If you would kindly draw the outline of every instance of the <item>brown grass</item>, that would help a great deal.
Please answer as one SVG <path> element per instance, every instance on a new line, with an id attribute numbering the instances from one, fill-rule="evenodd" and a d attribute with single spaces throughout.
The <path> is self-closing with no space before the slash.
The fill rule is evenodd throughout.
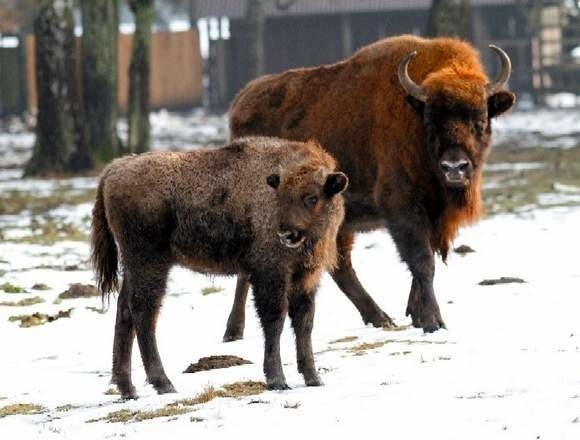
<path id="1" fill-rule="evenodd" d="M 177 400 L 163 407 L 157 409 L 146 411 L 141 411 L 125 409 L 111 412 L 104 417 L 87 420 L 86 423 L 92 423 L 102 421 L 109 423 L 120 423 L 139 422 L 156 418 L 179 416 L 194 411 L 197 405 L 204 404 L 217 398 L 223 397 L 236 398 L 258 394 L 266 390 L 266 385 L 262 382 L 247 381 L 228 384 L 217 390 L 212 386 L 207 387 L 195 397 Z M 193 417 L 190 421 L 202 421 L 203 419 Z M 112 394 L 107 391 L 105 394 Z"/>
<path id="2" fill-rule="evenodd" d="M 29 306 L 41 303 L 45 302 L 44 301 L 44 299 L 38 296 L 33 296 L 35 297 L 31 297 L 23 299 L 19 301 L 0 302 L 0 306 L 5 306 L 18 307 Z"/>
<path id="3" fill-rule="evenodd" d="M 38 414 L 46 410 L 45 408 L 39 405 L 27 403 L 18 403 L 16 404 L 8 405 L 0 408 L 0 418 L 16 415 L 27 415 Z"/>
<path id="4" fill-rule="evenodd" d="M 359 338 L 356 336 L 346 336 L 329 342 L 329 344 L 336 344 L 350 342 L 357 340 Z"/>

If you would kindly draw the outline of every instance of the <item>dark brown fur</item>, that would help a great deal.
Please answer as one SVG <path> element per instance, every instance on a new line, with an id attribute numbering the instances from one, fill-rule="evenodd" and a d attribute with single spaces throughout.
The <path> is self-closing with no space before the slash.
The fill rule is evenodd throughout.
<path id="1" fill-rule="evenodd" d="M 298 367 L 308 385 L 321 385 L 314 364 L 310 339 L 314 312 L 314 296 L 321 274 L 336 266 L 336 235 L 344 215 L 343 201 L 340 194 L 348 182 L 344 174 L 334 172 L 335 161 L 316 144 L 265 138 L 246 138 L 221 149 L 175 153 L 154 153 L 120 158 L 107 167 L 99 183 L 93 214 L 92 237 L 92 259 L 99 288 L 105 294 L 117 288 L 117 245 L 123 266 L 123 282 L 119 293 L 113 355 L 113 382 L 117 384 L 124 398 L 135 398 L 135 389 L 131 382 L 131 354 L 133 339 L 136 334 L 147 377 L 159 393 L 175 391 L 165 373 L 156 346 L 155 327 L 170 268 L 177 264 L 205 273 L 226 274 L 244 273 L 244 279 L 253 285 L 256 306 L 265 335 L 264 370 L 269 387 L 279 389 L 287 388 L 280 360 L 279 341 L 286 313 L 290 315 L 296 335 Z"/>
<path id="2" fill-rule="evenodd" d="M 333 65 L 292 70 L 276 75 L 263 76 L 248 84 L 236 97 L 230 109 L 231 137 L 262 134 L 297 140 L 315 139 L 338 160 L 340 169 L 349 176 L 350 186 L 345 196 L 347 211 L 344 225 L 339 234 L 340 261 L 332 277 L 356 305 L 366 322 L 378 326 L 393 325 L 391 319 L 377 306 L 358 280 L 349 260 L 354 232 L 387 227 L 414 277 L 407 310 L 416 326 L 432 331 L 444 326 L 433 291 L 434 253 L 439 253 L 445 260 L 451 242 L 461 226 L 474 222 L 481 216 L 481 170 L 490 146 L 491 129 L 490 118 L 507 110 L 514 102 L 513 94 L 503 91 L 487 97 L 485 87 L 489 81 L 481 64 L 478 52 L 467 43 L 447 38 L 427 39 L 411 36 L 402 36 L 382 40 L 362 49 L 348 59 Z M 454 160 L 468 159 L 470 163 L 469 184 L 462 188 L 451 188 L 445 185 L 440 163 L 443 159 Z M 422 102 L 406 95 L 397 78 L 397 67 L 405 55 L 416 50 L 417 54 L 409 66 L 410 77 L 424 88 L 428 100 Z M 243 321 L 231 315 L 224 339 L 231 340 L 242 337 Z M 239 289 L 236 302 L 245 296 Z"/>

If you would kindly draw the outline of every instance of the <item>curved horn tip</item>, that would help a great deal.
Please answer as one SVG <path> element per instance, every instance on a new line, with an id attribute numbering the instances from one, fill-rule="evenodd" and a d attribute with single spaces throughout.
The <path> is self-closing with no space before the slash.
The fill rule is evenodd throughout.
<path id="1" fill-rule="evenodd" d="M 399 64 L 397 71 L 398 77 L 401 84 L 404 90 L 410 95 L 424 102 L 426 99 L 423 89 L 418 85 L 409 77 L 408 72 L 408 65 L 411 59 L 417 55 L 417 50 L 407 53 L 403 58 Z"/>
<path id="2" fill-rule="evenodd" d="M 488 84 L 486 87 L 488 93 L 491 94 L 503 88 L 507 83 L 511 74 L 511 61 L 509 57 L 505 51 L 499 47 L 493 44 L 489 44 L 489 47 L 497 53 L 500 58 L 501 64 L 501 70 L 497 78 L 494 82 Z"/>

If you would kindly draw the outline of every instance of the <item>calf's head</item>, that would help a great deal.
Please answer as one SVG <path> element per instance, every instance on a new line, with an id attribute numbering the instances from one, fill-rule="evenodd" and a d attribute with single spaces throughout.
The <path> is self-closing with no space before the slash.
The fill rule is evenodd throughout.
<path id="1" fill-rule="evenodd" d="M 331 227 L 337 229 L 341 222 L 344 214 L 342 197 L 340 195 L 346 188 L 348 184 L 348 179 L 344 173 L 331 171 L 322 166 L 313 167 L 312 164 L 304 164 L 285 170 L 278 174 L 273 174 L 267 177 L 267 184 L 276 190 L 277 196 L 279 217 L 278 238 L 283 245 L 289 248 L 299 248 L 306 244 L 312 245 L 322 238 Z"/>
<path id="2" fill-rule="evenodd" d="M 511 71 L 511 63 L 509 57 L 502 49 L 492 45 L 490 47 L 497 53 L 501 61 L 501 70 L 496 80 L 488 84 L 484 73 L 458 66 L 446 68 L 427 76 L 422 85 L 416 84 L 409 76 L 407 69 L 409 62 L 418 52 L 408 53 L 399 64 L 398 73 L 399 80 L 407 95 L 406 100 L 422 116 L 425 127 L 427 146 L 439 179 L 444 186 L 451 190 L 464 190 L 471 184 L 476 173 L 481 172 L 482 165 L 490 146 L 491 134 L 490 119 L 507 111 L 515 103 L 515 95 L 508 91 L 502 90 L 508 82 Z"/>

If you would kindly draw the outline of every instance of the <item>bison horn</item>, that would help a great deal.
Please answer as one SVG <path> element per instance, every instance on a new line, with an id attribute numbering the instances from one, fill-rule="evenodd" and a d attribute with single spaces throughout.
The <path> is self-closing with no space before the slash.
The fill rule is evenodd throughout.
<path id="1" fill-rule="evenodd" d="M 495 81 L 490 83 L 486 85 L 486 91 L 488 96 L 492 95 L 505 87 L 510 77 L 511 73 L 511 62 L 509 57 L 505 51 L 498 47 L 490 43 L 489 47 L 497 53 L 500 58 L 501 64 L 501 69 L 499 74 Z"/>
<path id="2" fill-rule="evenodd" d="M 417 55 L 417 50 L 409 53 L 403 58 L 398 67 L 398 77 L 401 84 L 403 88 L 408 95 L 412 96 L 417 99 L 424 102 L 426 101 L 426 96 L 421 86 L 417 84 L 409 77 L 408 70 L 408 65 L 411 59 Z"/>

